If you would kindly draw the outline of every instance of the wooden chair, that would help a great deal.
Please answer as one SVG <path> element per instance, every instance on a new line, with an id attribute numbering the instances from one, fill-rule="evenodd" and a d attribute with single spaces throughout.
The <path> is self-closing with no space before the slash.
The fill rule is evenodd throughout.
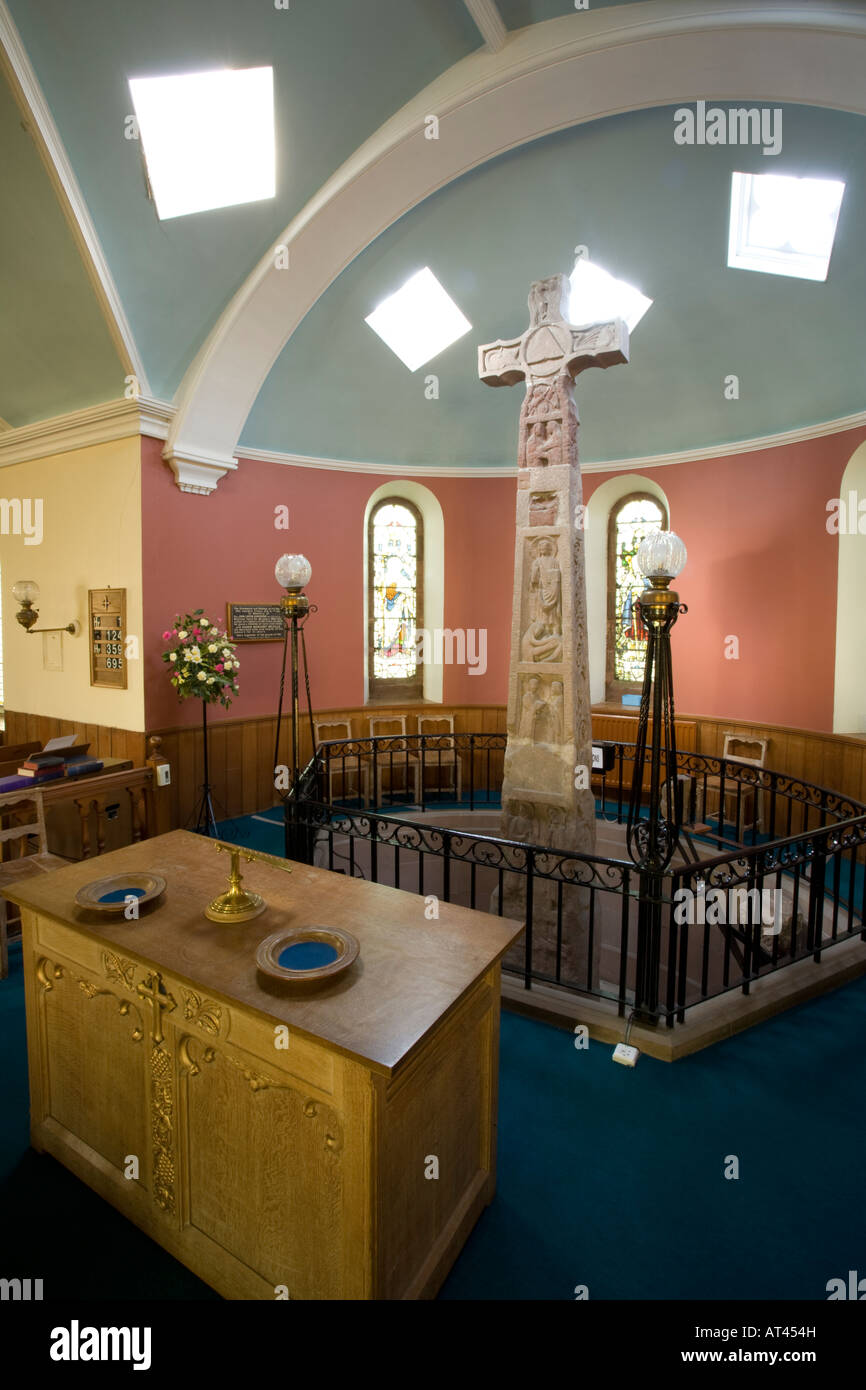
<path id="1" fill-rule="evenodd" d="M 354 779 L 363 806 L 368 806 L 370 799 L 370 764 L 368 755 L 348 754 L 330 758 L 324 767 L 328 782 L 328 801 L 333 802 L 333 786 L 335 778 L 340 778 L 343 800 L 349 795 L 350 781 Z M 331 740 L 352 739 L 351 721 L 314 721 L 315 740 L 317 745 Z"/>
<path id="2" fill-rule="evenodd" d="M 758 767 L 764 767 L 769 744 L 769 740 L 729 733 L 724 737 L 723 759 Z M 762 800 L 760 791 L 753 787 L 744 785 L 739 789 L 740 807 L 740 822 L 737 826 L 737 835 L 748 826 L 760 831 L 762 827 Z M 697 815 L 698 820 L 703 821 L 707 814 L 719 813 L 721 778 L 709 776 L 706 780 L 706 796 L 701 795 L 702 804 Z M 724 818 L 726 823 L 734 824 L 737 814 L 738 785 L 726 782 L 724 802 Z"/>
<path id="3" fill-rule="evenodd" d="M 36 789 L 29 791 L 25 788 L 0 795 L 0 844 L 18 841 L 21 854 L 0 864 L 0 979 L 6 978 L 8 972 L 7 903 L 2 893 L 4 887 L 41 873 L 67 866 L 68 861 L 48 852 L 42 791 Z M 32 835 L 39 841 L 36 853 L 24 853 L 25 843 Z M 34 808 L 32 820 L 25 810 L 27 806 Z M 14 821 L 12 825 L 4 824 L 9 817 Z"/>
<path id="4" fill-rule="evenodd" d="M 393 785 L 394 774 L 405 771 L 405 789 L 408 794 L 410 772 L 413 780 L 415 805 L 421 803 L 421 761 L 419 755 L 408 751 L 405 744 L 406 734 L 406 715 L 369 717 L 370 738 L 385 737 L 392 738 L 397 745 L 394 749 L 380 750 L 373 758 L 375 773 L 375 802 L 377 806 L 382 805 L 383 774 L 386 770 L 392 775 L 389 790 L 393 795 L 395 789 Z"/>
<path id="5" fill-rule="evenodd" d="M 417 721 L 419 735 L 427 735 L 430 740 L 422 747 L 422 768 L 425 773 L 432 768 L 439 776 L 435 790 L 439 792 L 454 790 L 458 804 L 462 797 L 462 761 L 456 750 L 454 732 L 454 714 L 446 716 L 419 715 Z M 453 769 L 450 781 L 442 782 L 442 769 Z"/>

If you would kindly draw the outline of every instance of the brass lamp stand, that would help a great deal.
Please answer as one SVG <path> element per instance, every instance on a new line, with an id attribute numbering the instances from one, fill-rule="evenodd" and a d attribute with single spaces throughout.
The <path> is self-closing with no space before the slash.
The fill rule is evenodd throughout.
<path id="1" fill-rule="evenodd" d="M 664 872 L 679 844 L 681 831 L 677 789 L 677 762 L 670 632 L 680 613 L 688 611 L 670 585 L 687 562 L 686 546 L 673 532 L 656 532 L 649 534 L 638 547 L 635 564 L 652 585 L 638 599 L 641 615 L 648 632 L 646 659 L 635 747 L 634 767 L 627 824 L 627 846 L 630 857 L 640 870 L 634 1013 L 641 1023 L 658 1024 L 661 929 Z M 641 814 L 646 764 L 649 760 L 648 812 L 645 818 Z M 652 726 L 650 731 L 650 704 L 652 708 Z"/>
<path id="2" fill-rule="evenodd" d="M 275 576 L 286 591 L 280 601 L 285 631 L 274 759 L 275 775 L 279 762 L 279 744 L 288 648 L 291 655 L 291 786 L 283 795 L 284 803 L 286 857 L 311 864 L 315 834 L 300 822 L 299 712 L 299 640 L 303 651 L 305 687 L 313 756 L 316 750 L 304 632 L 307 617 L 318 610 L 310 602 L 303 590 L 311 578 L 312 570 L 308 561 L 303 555 L 283 555 L 276 563 Z"/>

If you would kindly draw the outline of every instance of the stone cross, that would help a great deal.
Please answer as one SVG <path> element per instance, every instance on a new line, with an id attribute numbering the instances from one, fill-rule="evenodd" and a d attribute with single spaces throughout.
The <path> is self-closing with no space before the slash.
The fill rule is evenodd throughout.
<path id="1" fill-rule="evenodd" d="M 587 635 L 582 491 L 577 448 L 578 416 L 574 398 L 574 377 L 590 366 L 606 367 L 628 361 L 628 329 L 621 319 L 579 327 L 568 322 L 569 279 L 562 273 L 532 284 L 529 297 L 530 326 L 520 337 L 479 347 L 479 377 L 491 387 L 526 382 L 519 423 L 515 561 L 506 747 L 502 793 L 502 836 L 590 854 L 595 845 L 595 809 L 589 781 L 591 762 L 591 722 Z M 564 892 L 562 978 L 596 976 L 597 962 L 586 962 L 586 914 L 574 896 L 582 891 L 570 888 Z M 550 974 L 556 958 L 557 883 L 536 883 L 533 914 L 533 965 Z M 525 889 L 515 876 L 506 876 L 503 910 L 509 917 L 525 915 Z"/>

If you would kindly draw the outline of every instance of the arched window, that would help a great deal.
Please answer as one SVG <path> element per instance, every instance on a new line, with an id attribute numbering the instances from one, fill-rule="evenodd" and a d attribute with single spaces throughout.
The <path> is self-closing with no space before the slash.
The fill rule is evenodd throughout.
<path id="1" fill-rule="evenodd" d="M 608 580 L 606 698 L 620 700 L 623 694 L 641 692 L 646 652 L 646 633 L 640 618 L 637 599 L 645 586 L 644 578 L 635 568 L 634 561 L 640 543 L 650 531 L 668 528 L 667 512 L 658 498 L 645 493 L 632 493 L 618 501 L 610 512 L 608 538 Z"/>
<path id="2" fill-rule="evenodd" d="M 415 634 L 423 627 L 423 522 L 419 510 L 403 497 L 389 497 L 379 502 L 370 514 L 368 540 L 368 655 L 369 693 L 371 698 L 400 700 L 423 697 L 423 677 Z"/>

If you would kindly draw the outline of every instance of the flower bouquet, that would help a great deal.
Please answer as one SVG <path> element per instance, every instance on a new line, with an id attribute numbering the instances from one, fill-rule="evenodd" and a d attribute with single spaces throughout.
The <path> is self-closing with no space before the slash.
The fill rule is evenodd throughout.
<path id="1" fill-rule="evenodd" d="M 161 657 L 171 670 L 171 682 L 181 699 L 195 697 L 206 703 L 219 703 L 229 709 L 232 698 L 239 693 L 238 678 L 239 662 L 233 645 L 225 632 L 220 630 L 203 615 L 203 609 L 176 618 L 174 628 L 163 633 L 163 640 L 169 644 Z"/>

